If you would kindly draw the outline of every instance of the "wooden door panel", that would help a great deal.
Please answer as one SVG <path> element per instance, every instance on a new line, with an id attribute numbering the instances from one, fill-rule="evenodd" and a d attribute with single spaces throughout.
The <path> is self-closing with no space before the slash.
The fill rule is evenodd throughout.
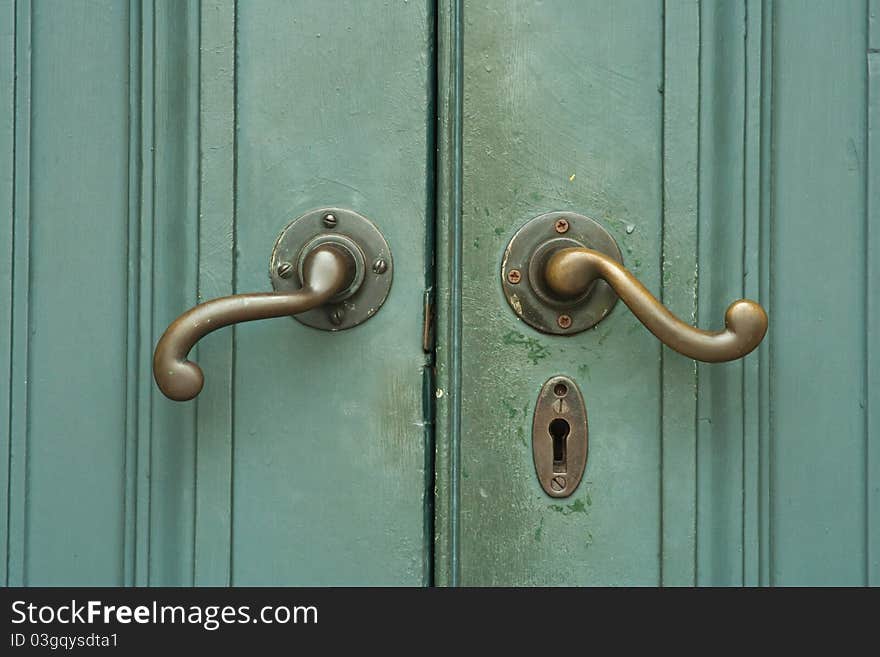
<path id="1" fill-rule="evenodd" d="M 460 582 L 464 584 L 579 584 L 650 583 L 658 581 L 657 537 L 660 531 L 660 347 L 631 314 L 619 309 L 595 330 L 572 338 L 549 338 L 523 325 L 510 311 L 497 283 L 502 251 L 515 230 L 527 220 L 548 211 L 570 209 L 599 219 L 620 242 L 627 263 L 649 287 L 656 289 L 660 281 L 662 85 L 660 6 L 646 3 L 464 3 L 463 97 L 462 316 L 460 475 Z M 532 414 L 540 385 L 554 374 L 566 374 L 580 383 L 590 423 L 590 456 L 583 483 L 572 498 L 550 500 L 536 484 L 531 447 Z"/>
<path id="2" fill-rule="evenodd" d="M 439 220 L 439 298 L 447 303 L 438 336 L 438 481 L 450 480 L 438 493 L 438 581 L 471 584 L 876 584 L 878 543 L 877 386 L 876 231 L 877 9 L 875 1 L 791 3 L 754 0 L 730 3 L 667 0 L 661 3 L 446 3 L 440 14 L 440 117 L 449 127 L 441 137 Z M 512 317 L 497 281 L 503 249 L 514 231 L 529 218 L 553 209 L 585 213 L 603 223 L 621 244 L 626 265 L 677 314 L 703 327 L 719 327 L 728 302 L 743 296 L 759 300 L 770 312 L 770 332 L 759 350 L 738 363 L 698 366 L 657 344 L 621 305 L 595 329 L 568 339 L 539 334 Z M 543 495 L 534 474 L 530 448 L 531 414 L 540 385 L 553 374 L 571 375 L 582 387 L 590 418 L 590 455 L 583 484 L 573 496 L 561 502 Z"/>
<path id="3" fill-rule="evenodd" d="M 304 212 L 322 206 L 352 207 L 371 219 L 384 231 L 395 261 L 394 282 L 387 302 L 373 319 L 353 329 L 329 335 L 288 320 L 241 325 L 235 332 L 232 519 L 232 581 L 236 584 L 418 584 L 425 581 L 429 540 L 423 523 L 426 483 L 422 398 L 424 356 L 421 338 L 429 180 L 431 107 L 428 58 L 432 36 L 428 3 L 326 2 L 239 4 L 237 18 L 236 288 L 242 291 L 266 287 L 268 249 L 282 226 Z"/>
<path id="4" fill-rule="evenodd" d="M 46 3 L 0 1 L 0 148 L 3 160 L 0 194 L 6 228 L 2 336 L 4 377 L 2 496 L 6 581 L 12 584 L 426 584 L 430 577 L 430 426 L 424 422 L 422 316 L 432 204 L 432 2 L 237 2 L 233 0 Z M 206 386 L 196 402 L 181 404 L 166 400 L 152 384 L 151 351 L 168 322 L 199 301 L 229 293 L 271 290 L 267 269 L 272 245 L 284 225 L 309 209 L 335 204 L 357 210 L 377 223 L 392 248 L 396 275 L 388 302 L 367 324 L 336 334 L 320 332 L 285 318 L 215 332 L 202 341 L 193 357 L 205 371 Z"/>

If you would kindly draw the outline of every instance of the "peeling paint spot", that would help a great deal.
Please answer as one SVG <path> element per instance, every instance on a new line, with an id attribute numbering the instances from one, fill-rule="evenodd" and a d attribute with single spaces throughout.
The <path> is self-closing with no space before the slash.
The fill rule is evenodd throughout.
<path id="1" fill-rule="evenodd" d="M 506 400 L 502 400 L 502 405 L 507 412 L 508 419 L 514 419 L 517 415 L 518 411 L 510 402 Z"/>
<path id="2" fill-rule="evenodd" d="M 519 332 L 511 330 L 506 333 L 502 336 L 502 342 L 507 345 L 515 345 L 525 347 L 527 353 L 526 357 L 534 366 L 541 360 L 548 357 L 551 353 L 549 349 L 538 340 L 534 338 L 529 338 Z"/>
<path id="3" fill-rule="evenodd" d="M 578 372 L 579 376 L 584 377 L 588 380 L 590 380 L 590 369 L 588 364 L 585 363 L 578 366 Z"/>
<path id="4" fill-rule="evenodd" d="M 509 300 L 517 315 L 521 315 L 523 311 L 522 310 L 522 306 L 518 296 L 514 294 L 510 296 Z"/>
<path id="5" fill-rule="evenodd" d="M 444 396 L 444 392 L 442 388 L 437 388 L 435 392 L 435 396 L 438 400 Z"/>
<path id="6" fill-rule="evenodd" d="M 563 506 L 554 504 L 548 505 L 549 509 L 562 515 L 567 516 L 573 513 L 581 513 L 586 514 L 587 510 L 583 500 L 578 499 L 571 504 Z"/>

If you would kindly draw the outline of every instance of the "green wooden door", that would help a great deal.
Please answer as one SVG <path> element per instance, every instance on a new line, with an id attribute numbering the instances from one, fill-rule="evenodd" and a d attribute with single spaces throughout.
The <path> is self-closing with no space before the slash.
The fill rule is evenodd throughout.
<path id="1" fill-rule="evenodd" d="M 431 574 L 430 455 L 422 396 L 425 365 L 422 336 L 428 226 L 431 215 L 433 10 L 427 2 L 122 2 L 1 1 L 0 14 L 4 237 L 3 368 L 3 504 L 5 582 L 12 584 L 235 584 L 426 584 Z M 379 225 L 395 254 L 393 292 L 377 317 L 354 329 L 331 335 L 284 318 L 218 331 L 201 342 L 194 357 L 205 369 L 206 387 L 197 401 L 181 404 L 163 398 L 151 380 L 151 352 L 167 323 L 198 301 L 235 292 L 271 291 L 267 271 L 272 244 L 286 224 L 310 209 L 338 205 L 361 212 Z"/>
<path id="2" fill-rule="evenodd" d="M 4 303 L 0 305 L 0 568 L 8 585 L 176 585 L 877 584 L 880 580 L 880 447 L 878 380 L 880 205 L 880 7 L 877 0 L 626 0 L 482 0 L 90 1 L 0 0 L 0 278 Z M 501 290 L 502 251 L 516 230 L 532 217 L 554 210 L 586 214 L 603 224 L 621 245 L 625 264 L 681 318 L 718 329 L 728 302 L 745 295 L 768 308 L 771 332 L 756 352 L 733 364 L 699 365 L 661 346 L 621 303 L 595 329 L 566 338 L 541 334 L 515 318 Z M 350 207 L 377 223 L 394 253 L 394 284 L 381 312 L 358 328 L 329 335 L 285 318 L 241 325 L 206 336 L 194 356 L 206 373 L 206 388 L 194 403 L 172 403 L 157 391 L 149 371 L 153 348 L 168 323 L 199 300 L 270 289 L 267 266 L 274 239 L 288 222 L 313 208 Z M 559 501 L 544 494 L 535 476 L 530 440 L 534 405 L 542 383 L 557 373 L 571 377 L 584 392 L 591 447 L 584 480 L 573 496 Z"/>
<path id="3" fill-rule="evenodd" d="M 876 1 L 563 1 L 462 1 L 441 16 L 441 51 L 453 62 L 439 104 L 451 126 L 444 135 L 449 174 L 441 180 L 446 212 L 439 214 L 441 340 L 438 352 L 438 581 L 471 585 L 532 584 L 763 585 L 880 583 L 880 439 L 878 386 L 880 185 L 878 47 L 880 7 Z M 741 297 L 757 299 L 769 310 L 770 332 L 760 348 L 740 362 L 700 366 L 661 346 L 621 303 L 595 329 L 570 337 L 544 336 L 517 320 L 503 297 L 499 277 L 503 249 L 519 225 L 547 211 L 579 212 L 598 220 L 617 238 L 627 266 L 680 317 L 708 328 L 720 328 L 727 303 Z M 546 497 L 536 481 L 531 450 L 532 410 L 542 383 L 555 374 L 567 374 L 581 386 L 589 413 L 590 453 L 583 483 L 573 496 L 561 501 Z"/>

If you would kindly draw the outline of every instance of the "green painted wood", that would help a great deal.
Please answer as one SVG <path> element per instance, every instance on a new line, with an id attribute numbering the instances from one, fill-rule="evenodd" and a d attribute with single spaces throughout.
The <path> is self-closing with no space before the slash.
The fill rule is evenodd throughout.
<path id="1" fill-rule="evenodd" d="M 30 178 L 31 76 L 31 15 L 29 2 L 15 3 L 15 22 L 14 130 L 13 159 L 14 172 L 12 215 L 12 262 L 10 306 L 12 310 L 10 332 L 8 460 L 9 474 L 6 504 L 8 508 L 6 539 L 7 547 L 7 583 L 12 585 L 24 583 L 27 445 L 28 373 L 30 278 L 29 274 L 30 238 L 30 203 L 29 182 Z"/>
<path id="2" fill-rule="evenodd" d="M 0 201 L 7 226 L 2 278 L 8 311 L 0 322 L 4 361 L 3 516 L 4 581 L 15 584 L 427 583 L 431 576 L 431 429 L 423 403 L 422 305 L 432 184 L 432 4 L 389 6 L 351 2 L 328 12 L 316 3 L 236 6 L 232 1 L 32 4 L 4 1 L 1 33 L 3 104 L 0 108 Z M 313 206 L 338 203 L 356 208 L 377 220 L 394 248 L 397 280 L 382 315 L 345 335 L 322 334 L 284 319 L 254 328 L 240 340 L 244 354 L 234 355 L 234 330 L 210 335 L 198 352 L 209 382 L 198 403 L 172 404 L 154 390 L 149 363 L 155 341 L 170 321 L 201 298 L 270 287 L 264 270 L 274 238 L 288 220 Z M 267 371 L 266 360 L 281 372 L 277 385 Z M 334 42 L 328 38 L 339 25 L 349 29 Z"/>
<path id="3" fill-rule="evenodd" d="M 436 80 L 437 97 L 436 238 L 435 242 L 436 324 L 434 402 L 436 419 L 434 583 L 441 586 L 456 586 L 459 582 L 459 505 L 460 471 L 461 363 L 461 255 L 462 201 L 461 195 L 463 47 L 463 0 L 437 2 L 437 57 Z"/>
<path id="4" fill-rule="evenodd" d="M 701 130 L 700 267 L 699 294 L 702 323 L 717 321 L 731 299 L 743 296 L 760 300 L 771 313 L 769 282 L 769 188 L 771 83 L 772 3 L 757 0 L 738 4 L 714 5 L 703 12 L 704 30 L 701 54 L 705 92 L 701 95 Z M 762 349 L 739 362 L 720 366 L 700 365 L 699 435 L 700 455 L 699 470 L 698 581 L 704 584 L 755 585 L 767 582 L 768 426 L 769 391 L 768 342 Z"/>
<path id="5" fill-rule="evenodd" d="M 873 336 L 877 335 L 876 272 L 876 106 L 877 2 L 787 4 L 763 0 L 736 3 L 664 2 L 663 14 L 586 5 L 464 4 L 463 23 L 440 32 L 441 146 L 438 229 L 440 324 L 438 351 L 438 473 L 438 570 L 449 584 L 645 583 L 731 585 L 876 583 L 878 565 L 877 510 L 880 506 L 874 413 L 878 379 Z M 500 294 L 497 269 L 502 250 L 514 228 L 543 210 L 567 208 L 596 216 L 614 232 L 650 289 L 660 288 L 664 301 L 702 326 L 717 327 L 729 301 L 742 295 L 760 300 L 770 312 L 771 329 L 765 345 L 742 362 L 699 367 L 695 391 L 692 364 L 668 352 L 653 352 L 635 324 L 631 334 L 619 308 L 595 331 L 566 340 L 539 335 L 512 319 Z M 543 380 L 558 372 L 582 381 L 591 421 L 591 454 L 584 487 L 563 505 L 541 496 L 526 445 L 535 393 Z M 456 170 L 455 120 L 460 120 L 464 138 L 462 171 Z M 463 176 L 463 217 L 456 223 L 456 175 Z M 660 80 L 661 106 L 649 100 L 648 81 Z M 456 99 L 455 68 L 464 66 L 463 88 Z M 643 448 L 635 457 L 626 450 L 636 432 Z M 443 479 L 460 473 L 460 492 Z M 652 204 L 651 190 L 662 189 L 662 203 Z M 462 255 L 460 280 L 454 271 L 458 249 Z M 453 17 L 458 4 L 448 1 L 445 11 Z M 453 45 L 463 31 L 463 53 Z"/>
<path id="6" fill-rule="evenodd" d="M 145 370 L 139 341 L 129 338 L 132 328 L 137 327 L 141 302 L 140 293 L 141 220 L 140 207 L 141 199 L 139 193 L 142 171 L 135 158 L 141 151 L 140 146 L 143 127 L 140 120 L 141 84 L 141 56 L 142 22 L 141 12 L 130 4 L 129 14 L 128 63 L 129 118 L 128 123 L 128 165 L 127 288 L 128 297 L 126 322 L 129 335 L 126 346 L 126 403 L 124 477 L 125 482 L 123 556 L 123 582 L 129 586 L 137 581 L 138 553 L 138 446 L 140 394 L 143 384 L 141 373 Z"/>
<path id="7" fill-rule="evenodd" d="M 749 134 L 760 133 L 757 141 L 753 136 L 745 142 L 751 145 L 749 207 L 746 220 L 748 230 L 744 252 L 747 270 L 757 270 L 756 275 L 746 277 L 745 291 L 748 296 L 760 299 L 769 313 L 773 312 L 770 268 L 772 203 L 771 190 L 772 177 L 773 29 L 773 3 L 769 0 L 761 0 L 759 8 L 754 1 L 747 7 L 749 22 L 746 35 L 753 35 L 747 50 L 750 85 L 751 111 L 747 110 Z M 747 408 L 753 415 L 757 404 L 757 422 L 754 417 L 746 423 L 753 435 L 757 427 L 757 449 L 752 448 L 746 459 L 749 485 L 756 482 L 757 494 L 746 492 L 754 500 L 744 515 L 744 540 L 746 547 L 745 584 L 767 586 L 769 582 L 770 490 L 769 482 L 770 444 L 770 361 L 771 345 L 769 341 L 757 354 L 757 381 L 754 372 L 756 364 L 753 358 L 747 365 Z M 757 195 L 758 222 L 755 227 L 755 200 Z M 761 35 L 759 58 L 755 37 Z M 759 77 L 760 85 L 757 89 L 754 80 Z M 760 117 L 758 127 L 755 118 L 756 113 Z M 760 17 L 760 29 L 755 25 Z M 757 551 L 753 544 L 757 536 Z M 761 96 L 755 100 L 755 91 Z"/>
<path id="8" fill-rule="evenodd" d="M 235 3 L 230 0 L 206 0 L 200 7 L 200 76 L 199 80 L 200 164 L 199 299 L 204 300 L 233 293 L 234 271 L 234 170 L 235 101 L 234 97 L 235 53 Z M 199 343 L 199 358 L 212 365 L 212 386 L 199 397 L 197 410 L 196 499 L 194 577 L 195 585 L 229 586 L 231 577 L 232 473 L 233 348 L 235 331 L 233 326 L 231 330 L 214 333 Z"/>
<path id="9" fill-rule="evenodd" d="M 697 323 L 702 326 L 719 326 L 729 302 L 744 295 L 743 239 L 746 221 L 745 191 L 746 159 L 746 3 L 708 3 L 701 4 L 701 51 L 699 241 L 698 252 L 699 270 Z M 722 364 L 700 364 L 698 368 L 699 394 L 697 409 L 698 470 L 697 581 L 701 584 L 738 585 L 743 584 L 743 542 L 744 418 L 744 364 L 743 360 Z"/>
<path id="10" fill-rule="evenodd" d="M 197 302 L 199 263 L 199 195 L 200 179 L 199 156 L 199 6 L 196 2 L 177 3 L 157 2 L 151 12 L 154 29 L 152 54 L 154 58 L 151 118 L 153 123 L 152 230 L 152 307 L 149 345 L 153 346 L 171 321 Z M 150 387 L 152 413 L 149 440 L 148 582 L 153 585 L 192 584 L 195 548 L 195 490 L 197 429 L 196 404 L 169 403 L 155 388 Z"/>
<path id="11" fill-rule="evenodd" d="M 878 0 L 796 4 L 760 0 L 726 3 L 673 0 L 652 4 L 488 2 L 433 2 L 237 3 L 233 0 L 37 3 L 3 0 L 0 4 L 0 187 L 3 313 L 0 317 L 0 516 L 3 580 L 10 584 L 421 584 L 772 584 L 877 584 L 880 578 L 877 311 L 878 192 Z M 519 224 L 546 210 L 567 208 L 594 215 L 617 235 L 628 265 L 679 314 L 716 327 L 729 300 L 742 294 L 761 300 L 771 312 L 771 331 L 762 349 L 739 364 L 699 367 L 660 347 L 621 306 L 596 330 L 568 339 L 544 337 L 512 319 L 497 283 L 501 250 Z M 336 203 L 356 208 L 379 223 L 394 249 L 397 279 L 383 312 L 360 328 L 331 337 L 282 319 L 209 335 L 197 352 L 209 382 L 199 403 L 171 404 L 155 391 L 148 366 L 155 339 L 182 309 L 213 295 L 269 289 L 265 268 L 273 239 L 288 220 L 313 207 Z M 580 381 L 590 414 L 591 452 L 585 483 L 561 504 L 544 497 L 535 481 L 528 442 L 534 398 L 544 379 L 559 372 Z M 437 370 L 433 383 L 421 342 L 423 291 L 432 282 L 430 217 L 437 212 Z M 431 397 L 436 406 L 436 463 L 432 458 Z"/>
<path id="12" fill-rule="evenodd" d="M 869 0 L 868 61 L 868 120 L 866 238 L 867 276 L 866 301 L 867 394 L 866 421 L 868 461 L 867 480 L 867 505 L 866 512 L 868 524 L 868 583 L 873 586 L 880 586 L 880 346 L 880 285 L 880 225 L 880 0 Z"/>
<path id="13" fill-rule="evenodd" d="M 0 298 L 11 301 L 13 286 L 13 248 L 15 165 L 15 34 L 15 3 L 11 0 L 3 0 L 0 4 L 0 100 L 0 156 L 2 160 L 0 167 L 0 242 L 2 249 L 0 259 Z M 8 525 L 9 513 L 8 498 L 10 477 L 9 458 L 1 458 L 9 454 L 10 440 L 12 365 L 11 341 L 13 324 L 12 303 L 1 303 L 0 308 L 0 582 L 7 583 Z"/>
<path id="14" fill-rule="evenodd" d="M 155 4 L 150 0 L 146 0 L 132 9 L 132 35 L 137 34 L 130 45 L 130 87 L 133 97 L 130 110 L 130 130 L 132 147 L 129 153 L 131 219 L 134 224 L 129 234 L 130 303 L 132 315 L 128 330 L 137 336 L 136 340 L 130 339 L 130 349 L 137 364 L 137 383 L 136 396 L 130 400 L 130 413 L 136 416 L 133 440 L 136 449 L 127 455 L 129 486 L 133 491 L 127 509 L 127 537 L 126 554 L 129 561 L 126 584 L 144 586 L 150 583 L 150 564 L 151 460 L 153 420 L 156 410 L 153 404 L 154 387 L 148 372 L 154 337 L 154 240 L 156 216 L 154 212 L 155 140 L 155 63 L 163 54 L 155 52 Z"/>
<path id="15" fill-rule="evenodd" d="M 694 0 L 668 0 L 664 5 L 663 154 L 663 187 L 662 278 L 661 299 L 673 312 L 693 323 L 696 319 L 697 235 L 699 178 L 698 164 L 699 150 L 700 18 L 699 3 Z M 696 364 L 665 348 L 662 352 L 662 397 L 661 416 L 662 464 L 661 517 L 662 539 L 661 582 L 665 585 L 685 586 L 695 584 L 696 548 Z"/>
<path id="16" fill-rule="evenodd" d="M 337 204 L 359 210 L 381 227 L 394 253 L 395 277 L 391 294 L 378 315 L 358 328 L 332 335 L 286 320 L 241 325 L 235 335 L 233 446 L 232 582 L 236 584 L 424 584 L 427 537 L 423 510 L 426 503 L 422 403 L 422 309 L 429 182 L 426 171 L 433 160 L 430 69 L 433 29 L 429 2 L 390 3 L 353 1 L 329 4 L 310 2 L 239 3 L 236 18 L 236 291 L 267 290 L 266 268 L 273 241 L 287 222 L 311 208 Z"/>
<path id="17" fill-rule="evenodd" d="M 123 472 L 125 417 L 127 257 L 127 89 L 118 82 L 127 78 L 128 32 L 127 6 L 110 2 L 83 6 L 18 3 L 16 67 L 20 73 L 17 95 L 16 173 L 23 176 L 16 184 L 15 265 L 14 314 L 17 329 L 13 336 L 13 451 L 11 463 L 15 478 L 10 501 L 10 584 L 121 584 L 124 486 Z"/>
<path id="18" fill-rule="evenodd" d="M 775 4 L 774 67 L 772 294 L 771 373 L 770 386 L 772 438 L 770 472 L 771 499 L 770 582 L 776 584 L 865 584 L 867 575 L 866 386 L 866 218 L 866 2 Z"/>
<path id="19" fill-rule="evenodd" d="M 762 172 L 761 130 L 764 117 L 761 113 L 763 20 L 761 1 L 745 2 L 744 16 L 745 30 L 743 57 L 744 64 L 743 105 L 743 160 L 742 209 L 743 215 L 742 296 L 765 301 L 761 294 L 761 230 L 763 218 L 761 212 L 762 192 L 761 188 Z M 761 351 L 743 360 L 742 383 L 743 413 L 742 536 L 742 585 L 758 586 L 760 563 L 760 532 L 759 520 L 761 493 L 759 468 L 761 436 L 760 416 L 761 392 Z"/>
<path id="20" fill-rule="evenodd" d="M 504 302 L 498 279 L 502 251 L 513 232 L 527 220 L 546 211 L 571 209 L 600 219 L 620 242 L 626 262 L 651 289 L 659 290 L 661 277 L 663 79 L 662 62 L 663 34 L 661 5 L 580 2 L 557 3 L 501 2 L 464 3 L 463 163 L 461 405 L 460 582 L 466 584 L 652 584 L 660 581 L 661 503 L 661 347 L 624 308 L 617 308 L 596 330 L 567 339 L 541 335 L 516 320 Z M 590 456 L 583 483 L 572 497 L 558 502 L 545 496 L 536 481 L 529 442 L 532 410 L 541 384 L 554 373 L 570 375 L 582 386 L 590 421 Z"/>

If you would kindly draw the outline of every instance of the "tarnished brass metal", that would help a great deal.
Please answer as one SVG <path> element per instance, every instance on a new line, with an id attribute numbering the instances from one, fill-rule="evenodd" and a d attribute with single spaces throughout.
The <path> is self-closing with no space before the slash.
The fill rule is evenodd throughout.
<path id="1" fill-rule="evenodd" d="M 585 247 L 595 249 L 618 261 L 622 260 L 619 248 L 611 235 L 597 222 L 582 215 L 566 212 L 550 212 L 530 220 L 515 233 L 505 250 L 501 270 L 501 283 L 504 294 L 512 310 L 525 322 L 540 331 L 553 334 L 570 335 L 592 327 L 610 312 L 618 298 L 609 285 L 600 280 L 584 293 L 582 299 L 558 299 L 547 287 L 543 275 L 547 259 L 557 250 L 567 247 Z"/>
<path id="2" fill-rule="evenodd" d="M 619 297 L 649 330 L 666 345 L 688 357 L 707 362 L 723 362 L 743 357 L 757 347 L 767 332 L 768 319 L 764 309 L 754 301 L 742 299 L 730 304 L 725 315 L 725 329 L 718 331 L 708 331 L 693 327 L 677 318 L 624 267 L 619 247 L 610 233 L 592 219 L 575 213 L 550 212 L 530 220 L 516 232 L 505 251 L 502 266 L 501 284 L 511 308 L 524 322 L 545 333 L 572 335 L 593 326 L 606 318 Z"/>
<path id="3" fill-rule="evenodd" d="M 544 276 L 548 286 L 559 299 L 577 299 L 599 279 L 608 283 L 633 313 L 660 341 L 681 354 L 705 362 L 722 362 L 741 358 L 757 347 L 767 331 L 768 319 L 765 310 L 756 302 L 743 299 L 733 302 L 725 312 L 725 330 L 707 331 L 689 325 L 677 318 L 658 300 L 623 266 L 600 252 L 587 248 L 561 248 L 547 260 Z"/>
<path id="4" fill-rule="evenodd" d="M 276 292 L 291 293 L 302 287 L 303 262 L 308 253 L 322 244 L 334 243 L 350 254 L 355 263 L 355 274 L 349 286 L 329 300 L 327 306 L 304 312 L 294 316 L 295 320 L 311 327 L 334 332 L 352 328 L 370 319 L 383 305 L 390 291 L 394 274 L 394 265 L 390 249 L 384 237 L 377 227 L 365 217 L 350 209 L 334 207 L 313 210 L 293 220 L 279 235 L 271 254 L 269 274 L 272 285 Z"/>
<path id="5" fill-rule="evenodd" d="M 218 329 L 235 323 L 293 315 L 321 306 L 336 295 L 350 287 L 355 279 L 355 262 L 350 252 L 336 244 L 326 243 L 317 246 L 304 257 L 302 269 L 303 286 L 294 292 L 243 294 L 223 297 L 200 304 L 183 314 L 170 325 L 157 344 L 153 361 L 154 377 L 159 388 L 169 398 L 178 401 L 187 401 L 197 396 L 203 387 L 204 377 L 201 368 L 194 362 L 187 360 L 187 356 L 195 344 L 204 336 Z"/>
<path id="6" fill-rule="evenodd" d="M 549 495 L 556 498 L 568 497 L 576 490 L 583 476 L 588 456 L 588 429 L 586 408 L 580 390 L 571 378 L 559 375 L 551 378 L 544 384 L 539 394 L 534 413 L 532 438 L 533 456 L 537 477 L 544 491 Z"/>

